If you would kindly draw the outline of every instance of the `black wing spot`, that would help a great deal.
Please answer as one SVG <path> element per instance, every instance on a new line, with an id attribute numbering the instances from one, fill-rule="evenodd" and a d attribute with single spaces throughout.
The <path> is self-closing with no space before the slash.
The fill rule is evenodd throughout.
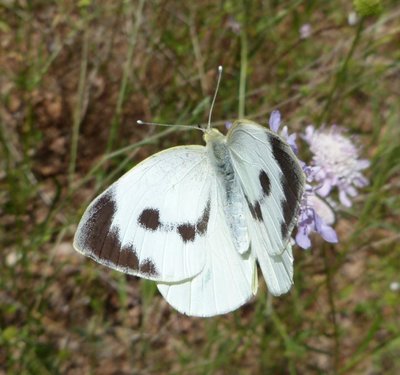
<path id="1" fill-rule="evenodd" d="M 259 175 L 259 179 L 262 189 L 264 197 L 265 196 L 269 196 L 271 192 L 271 184 L 270 179 L 267 174 L 264 170 L 261 170 Z"/>
<path id="2" fill-rule="evenodd" d="M 160 218 L 159 211 L 159 210 L 151 208 L 148 208 L 143 210 L 138 219 L 139 224 L 146 229 L 153 231 L 157 230 L 160 226 L 161 224 L 159 219 Z"/>
<path id="3" fill-rule="evenodd" d="M 145 259 L 140 265 L 139 269 L 140 271 L 141 272 L 147 276 L 154 276 L 158 275 L 158 273 L 154 263 L 151 259 Z"/>
<path id="4" fill-rule="evenodd" d="M 260 203 L 257 201 L 253 206 L 254 216 L 253 216 L 256 220 L 261 221 L 263 221 L 263 218 Z"/>
<path id="5" fill-rule="evenodd" d="M 245 198 L 251 214 L 253 218 L 254 219 L 258 221 L 263 221 L 263 217 L 260 204 L 257 200 L 254 205 L 250 202 L 249 198 L 245 195 Z"/>
<path id="6" fill-rule="evenodd" d="M 196 227 L 193 225 L 189 223 L 185 223 L 185 224 L 178 225 L 177 230 L 182 239 L 185 243 L 190 241 L 194 241 L 196 234 Z"/>
<path id="7" fill-rule="evenodd" d="M 196 225 L 196 232 L 200 234 L 201 235 L 205 233 L 207 229 L 210 215 L 210 208 L 211 204 L 210 203 L 210 199 L 209 199 L 205 208 L 202 215 L 198 221 Z"/>

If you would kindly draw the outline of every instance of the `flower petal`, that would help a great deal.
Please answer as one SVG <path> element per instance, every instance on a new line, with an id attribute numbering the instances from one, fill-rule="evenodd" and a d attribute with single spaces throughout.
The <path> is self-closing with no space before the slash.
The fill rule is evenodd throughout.
<path id="1" fill-rule="evenodd" d="M 325 179 L 320 187 L 316 189 L 316 191 L 320 196 L 325 197 L 330 193 L 332 188 L 332 184 L 330 180 L 329 179 Z"/>
<path id="2" fill-rule="evenodd" d="M 332 208 L 322 199 L 316 195 L 315 194 L 311 194 L 307 199 L 309 204 L 313 207 L 316 213 L 321 217 L 325 224 L 330 225 L 334 223 L 335 221 L 335 214 Z"/>
<path id="3" fill-rule="evenodd" d="M 308 125 L 305 130 L 305 135 L 304 133 L 303 139 L 305 140 L 310 144 L 312 143 L 312 139 L 314 134 L 315 129 L 313 125 Z"/>
<path id="4" fill-rule="evenodd" d="M 323 224 L 325 225 L 322 225 L 319 232 L 325 241 L 332 243 L 338 243 L 338 239 L 336 231 L 331 227 L 327 225 Z"/>
<path id="5" fill-rule="evenodd" d="M 296 235 L 296 236 L 295 240 L 299 247 L 306 249 L 310 248 L 311 244 L 311 242 L 308 236 L 308 234 L 306 234 L 304 230 L 299 229 Z"/>
<path id="6" fill-rule="evenodd" d="M 281 115 L 279 111 L 277 110 L 273 110 L 270 116 L 269 123 L 271 130 L 277 133 L 280 126 L 281 120 Z"/>
<path id="7" fill-rule="evenodd" d="M 226 121 L 225 123 L 225 127 L 226 129 L 230 129 L 232 127 L 233 123 L 230 121 Z"/>
<path id="8" fill-rule="evenodd" d="M 363 176 L 360 174 L 354 181 L 354 185 L 361 188 L 367 186 L 369 183 L 368 179 L 367 179 Z"/>
<path id="9" fill-rule="evenodd" d="M 350 195 L 352 197 L 358 196 L 357 195 L 358 193 L 356 189 L 352 186 L 348 186 L 346 190 L 346 193 Z"/>
<path id="10" fill-rule="evenodd" d="M 358 161 L 357 164 L 358 169 L 361 170 L 368 168 L 370 165 L 371 164 L 369 160 L 365 159 L 362 159 Z"/>
<path id="11" fill-rule="evenodd" d="M 352 205 L 352 204 L 346 193 L 342 190 L 340 190 L 339 195 L 339 199 L 342 204 L 347 207 L 351 207 Z"/>

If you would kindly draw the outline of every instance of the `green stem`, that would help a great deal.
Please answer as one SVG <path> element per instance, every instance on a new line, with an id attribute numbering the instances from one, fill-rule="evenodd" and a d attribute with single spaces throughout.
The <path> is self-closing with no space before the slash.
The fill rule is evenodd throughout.
<path id="1" fill-rule="evenodd" d="M 332 104 L 340 87 L 346 80 L 347 70 L 349 62 L 354 53 L 356 47 L 359 41 L 363 30 L 364 18 L 362 18 L 359 23 L 357 28 L 356 33 L 349 51 L 346 56 L 343 62 L 339 68 L 337 72 L 334 84 L 330 92 L 327 100 L 323 110 L 321 114 L 319 122 L 321 123 L 328 122 L 330 118 L 330 114 L 332 113 Z"/>
<path id="2" fill-rule="evenodd" d="M 270 316 L 277 330 L 284 342 L 286 348 L 285 355 L 288 361 L 288 367 L 289 373 L 290 375 L 294 375 L 297 373 L 295 364 L 293 358 L 293 354 L 292 350 L 294 345 L 292 340 L 288 333 L 285 325 L 279 318 L 277 314 L 273 311 L 272 312 Z"/>
<path id="3" fill-rule="evenodd" d="M 107 154 L 112 150 L 115 139 L 120 122 L 121 117 L 122 109 L 126 96 L 127 88 L 131 74 L 131 69 L 133 58 L 134 51 L 137 39 L 138 32 L 142 21 L 144 2 L 144 0 L 140 0 L 136 13 L 136 21 L 131 31 L 129 41 L 127 56 L 124 66 L 122 79 L 118 95 L 116 107 L 114 116 L 112 120 L 106 151 Z M 133 11 L 133 5 L 129 2 L 131 6 L 130 10 Z"/>
<path id="4" fill-rule="evenodd" d="M 323 254 L 326 276 L 326 285 L 328 294 L 328 298 L 330 309 L 331 320 L 333 328 L 334 340 L 334 351 L 333 360 L 334 364 L 333 369 L 334 367 L 334 373 L 337 374 L 339 369 L 340 354 L 340 350 L 339 331 L 337 322 L 336 317 L 336 309 L 334 297 L 333 277 L 331 267 L 330 268 L 331 263 L 328 252 L 327 246 L 323 246 Z"/>
<path id="5" fill-rule="evenodd" d="M 248 48 L 246 28 L 246 19 L 243 20 L 241 27 L 240 37 L 241 47 L 241 60 L 240 75 L 239 98 L 239 106 L 238 111 L 239 119 L 244 118 L 245 114 L 245 106 L 246 84 L 247 69 L 248 61 Z"/>

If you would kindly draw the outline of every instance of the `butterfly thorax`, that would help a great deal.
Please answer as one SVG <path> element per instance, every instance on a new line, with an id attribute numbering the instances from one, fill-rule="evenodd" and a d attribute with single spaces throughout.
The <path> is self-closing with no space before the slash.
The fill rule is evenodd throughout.
<path id="1" fill-rule="evenodd" d="M 247 251 L 249 247 L 249 241 L 248 232 L 245 215 L 245 202 L 242 189 L 234 168 L 232 159 L 226 137 L 217 130 L 211 129 L 204 137 L 207 144 L 207 151 L 211 165 L 216 173 L 219 187 L 224 193 L 222 205 L 233 240 L 235 248 L 239 253 L 243 253 Z"/>

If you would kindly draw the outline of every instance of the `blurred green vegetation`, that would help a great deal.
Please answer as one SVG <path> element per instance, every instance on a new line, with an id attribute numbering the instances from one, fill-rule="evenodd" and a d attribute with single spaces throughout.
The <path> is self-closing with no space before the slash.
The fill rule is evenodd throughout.
<path id="1" fill-rule="evenodd" d="M 400 90 L 400 6 L 396 0 L 382 1 L 381 14 L 355 20 L 351 1 L 260 0 L 183 2 L 174 0 L 135 1 L 2 0 L 0 6 L 0 374 L 155 374 L 159 373 L 208 374 L 400 374 L 400 222 Z M 231 314 L 207 319 L 188 318 L 174 311 L 161 299 L 153 283 L 111 271 L 75 253 L 70 242 L 85 206 L 98 193 L 137 162 L 156 151 L 173 145 L 203 142 L 197 132 L 136 126 L 136 119 L 174 123 L 205 123 L 216 80 L 216 67 L 223 64 L 224 74 L 213 117 L 216 126 L 242 115 L 265 124 L 272 109 L 279 109 L 291 130 L 301 132 L 307 124 L 323 125 L 340 124 L 356 137 L 373 166 L 366 172 L 372 183 L 359 195 L 352 210 L 340 210 L 336 226 L 341 242 L 334 247 L 315 239 L 312 251 L 295 250 L 295 286 L 288 295 L 278 298 L 269 297 L 263 282 L 255 300 Z M 299 31 L 307 23 L 312 33 L 303 39 Z"/>

